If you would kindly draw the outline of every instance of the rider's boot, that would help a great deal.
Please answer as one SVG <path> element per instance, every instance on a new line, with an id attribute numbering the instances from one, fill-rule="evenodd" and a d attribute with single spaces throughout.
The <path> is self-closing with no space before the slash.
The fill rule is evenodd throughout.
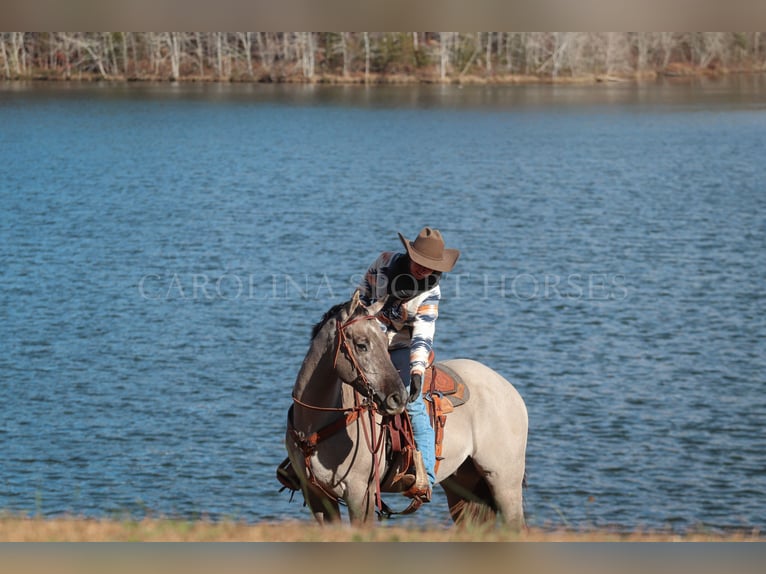
<path id="1" fill-rule="evenodd" d="M 412 498 L 420 498 L 422 502 L 430 502 L 432 493 L 427 473 L 421 452 L 418 450 L 413 450 L 413 466 L 411 467 L 414 471 L 414 482 L 410 488 L 404 492 L 405 496 Z"/>

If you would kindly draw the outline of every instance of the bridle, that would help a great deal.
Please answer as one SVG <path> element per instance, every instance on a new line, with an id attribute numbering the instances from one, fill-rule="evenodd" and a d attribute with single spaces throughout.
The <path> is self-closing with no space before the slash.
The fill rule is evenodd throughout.
<path id="1" fill-rule="evenodd" d="M 361 368 L 345 334 L 345 330 L 353 324 L 363 320 L 377 320 L 377 316 L 373 315 L 365 315 L 348 320 L 344 323 L 338 321 L 336 327 L 336 347 L 333 362 L 333 368 L 337 368 L 337 363 L 341 350 L 354 368 L 356 373 L 356 377 L 352 381 L 342 381 L 357 388 L 361 387 L 365 389 L 364 397 L 364 401 L 354 409 L 359 408 L 377 410 L 377 406 L 374 402 L 374 396 L 375 392 L 369 380 L 364 372 Z M 311 410 L 324 411 L 344 412 L 350 409 L 347 407 L 321 407 L 306 403 L 300 400 L 293 394 L 292 398 L 294 403 Z"/>
<path id="2" fill-rule="evenodd" d="M 330 412 L 342 412 L 346 414 L 308 436 L 294 428 L 290 421 L 288 427 L 296 443 L 304 454 L 304 463 L 309 481 L 331 499 L 339 502 L 339 498 L 328 491 L 316 478 L 311 468 L 310 460 L 318 444 L 359 419 L 363 412 L 367 412 L 369 429 L 363 423 L 362 426 L 366 445 L 372 456 L 372 464 L 373 470 L 371 478 L 375 483 L 375 500 L 379 513 L 383 513 L 383 504 L 381 494 L 379 463 L 384 441 L 385 426 L 380 424 L 380 432 L 376 438 L 374 431 L 375 417 L 378 408 L 374 400 L 374 390 L 369 380 L 361 368 L 345 333 L 346 328 L 360 321 L 378 319 L 376 315 L 364 315 L 344 322 L 336 321 L 336 347 L 332 366 L 337 369 L 337 363 L 341 350 L 355 369 L 356 377 L 351 381 L 341 381 L 354 387 L 354 407 L 322 407 L 306 403 L 300 400 L 293 393 L 292 398 L 294 403 L 310 410 Z M 361 400 L 362 394 L 358 391 L 359 386 L 365 389 L 364 400 Z"/>

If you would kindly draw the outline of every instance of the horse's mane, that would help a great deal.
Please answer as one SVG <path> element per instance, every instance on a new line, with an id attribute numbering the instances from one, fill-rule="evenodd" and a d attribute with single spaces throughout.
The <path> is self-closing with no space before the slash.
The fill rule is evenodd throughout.
<path id="1" fill-rule="evenodd" d="M 345 302 L 339 303 L 330 308 L 317 323 L 313 326 L 311 334 L 311 340 L 313 340 L 325 324 L 333 317 L 338 313 L 340 309 L 348 303 L 347 301 Z"/>

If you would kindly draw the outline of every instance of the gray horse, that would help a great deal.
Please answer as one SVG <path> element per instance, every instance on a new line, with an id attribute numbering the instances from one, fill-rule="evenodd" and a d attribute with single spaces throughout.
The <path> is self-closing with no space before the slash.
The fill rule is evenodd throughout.
<path id="1" fill-rule="evenodd" d="M 299 478 L 304 498 L 319 523 L 340 519 L 339 501 L 346 502 L 351 523 L 365 523 L 373 517 L 381 478 L 386 474 L 385 439 L 381 415 L 395 415 L 404 410 L 407 392 L 388 355 L 387 338 L 375 316 L 384 301 L 365 307 L 356 292 L 350 302 L 332 307 L 314 328 L 312 340 L 293 389 L 294 405 L 289 416 L 286 446 L 290 460 Z M 522 500 L 528 420 L 525 404 L 516 389 L 495 371 L 473 360 L 456 359 L 443 362 L 470 387 L 470 400 L 448 415 L 437 479 L 445 490 L 453 520 L 470 517 L 494 521 L 497 513 L 512 528 L 521 528 L 524 524 Z"/>

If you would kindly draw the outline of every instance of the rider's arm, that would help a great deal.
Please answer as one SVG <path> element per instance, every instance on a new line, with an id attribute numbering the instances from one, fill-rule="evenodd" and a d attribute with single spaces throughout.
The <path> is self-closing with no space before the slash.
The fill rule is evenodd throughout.
<path id="1" fill-rule="evenodd" d="M 438 309 L 440 298 L 440 289 L 438 285 L 425 293 L 422 301 L 418 302 L 417 311 L 412 326 L 412 338 L 410 348 L 410 374 L 417 373 L 423 375 L 432 349 L 435 330 L 435 323 L 438 316 Z"/>
<path id="2" fill-rule="evenodd" d="M 386 294 L 385 275 L 382 271 L 390 262 L 394 254 L 393 252 L 383 252 L 370 266 L 357 287 L 360 293 L 360 298 L 363 304 L 369 305 L 382 297 Z"/>

